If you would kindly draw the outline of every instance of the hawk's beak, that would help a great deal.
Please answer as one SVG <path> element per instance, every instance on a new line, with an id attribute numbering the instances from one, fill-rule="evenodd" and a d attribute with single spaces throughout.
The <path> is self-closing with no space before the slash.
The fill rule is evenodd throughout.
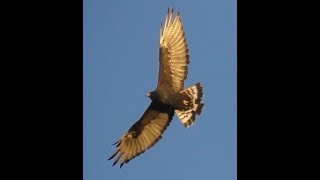
<path id="1" fill-rule="evenodd" d="M 150 97 L 150 93 L 149 91 L 146 95 L 146 96 Z"/>

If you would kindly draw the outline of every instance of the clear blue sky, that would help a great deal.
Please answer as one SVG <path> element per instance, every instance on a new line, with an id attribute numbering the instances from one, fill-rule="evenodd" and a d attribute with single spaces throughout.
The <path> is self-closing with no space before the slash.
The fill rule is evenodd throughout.
<path id="1" fill-rule="evenodd" d="M 84 49 L 84 104 L 83 109 L 84 119 L 83 166 L 84 180 L 139 179 L 161 180 L 166 179 L 199 179 L 232 180 L 236 179 L 237 169 L 237 90 L 237 72 L 236 29 L 237 25 L 236 8 L 236 0 L 167 1 L 126 1 L 84 0 L 84 21 L 83 25 Z M 181 13 L 190 53 L 190 61 L 188 78 L 185 82 L 185 86 L 190 86 L 198 82 L 202 83 L 204 87 L 204 100 L 205 106 L 201 115 L 197 117 L 197 122 L 187 130 L 175 116 L 162 138 L 156 145 L 120 168 L 112 165 L 113 161 L 106 161 L 115 150 L 115 146 L 112 146 L 141 116 L 150 103 L 150 99 L 146 97 L 146 93 L 155 89 L 157 83 L 158 73 L 159 33 L 160 23 L 164 21 L 168 7 L 173 7 Z"/>

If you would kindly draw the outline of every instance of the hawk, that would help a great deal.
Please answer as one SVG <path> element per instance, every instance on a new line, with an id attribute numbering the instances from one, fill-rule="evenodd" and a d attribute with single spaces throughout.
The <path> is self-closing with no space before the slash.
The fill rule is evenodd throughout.
<path id="1" fill-rule="evenodd" d="M 155 90 L 147 94 L 152 101 L 151 103 L 140 119 L 122 136 L 120 140 L 112 145 L 116 145 L 117 149 L 114 153 L 108 160 L 115 158 L 113 166 L 120 160 L 120 168 L 131 160 L 156 144 L 162 137 L 162 135 L 169 125 L 175 112 L 186 128 L 190 127 L 195 122 L 196 116 L 200 114 L 204 105 L 202 102 L 203 93 L 201 84 L 199 83 L 185 89 L 184 86 L 184 81 L 187 77 L 189 60 L 189 52 L 181 17 L 179 12 L 175 13 L 173 9 L 168 8 L 164 26 L 161 22 L 160 35 L 159 61 L 160 65 L 157 86 Z"/>

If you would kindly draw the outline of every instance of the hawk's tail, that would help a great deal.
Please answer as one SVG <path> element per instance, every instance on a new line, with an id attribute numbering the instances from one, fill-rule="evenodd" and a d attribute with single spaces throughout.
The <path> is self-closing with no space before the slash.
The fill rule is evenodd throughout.
<path id="1" fill-rule="evenodd" d="M 193 107 L 187 110 L 175 110 L 176 113 L 185 127 L 187 128 L 191 126 L 195 121 L 195 119 L 196 115 L 200 115 L 203 107 L 204 105 L 202 102 L 203 93 L 202 91 L 202 87 L 200 83 L 198 83 L 188 88 L 181 91 L 182 92 L 186 93 L 191 99 Z"/>

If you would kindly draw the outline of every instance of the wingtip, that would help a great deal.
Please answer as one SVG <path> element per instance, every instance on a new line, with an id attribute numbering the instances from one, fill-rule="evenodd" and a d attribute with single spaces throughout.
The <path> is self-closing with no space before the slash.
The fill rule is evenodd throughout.
<path id="1" fill-rule="evenodd" d="M 114 166 L 117 162 L 118 161 L 115 161 L 112 166 Z"/>
<path id="2" fill-rule="evenodd" d="M 114 153 L 108 160 L 111 160 L 112 159 L 119 153 L 120 149 L 117 149 Z"/>
<path id="3" fill-rule="evenodd" d="M 167 12 L 168 15 L 173 15 L 175 11 L 175 8 L 173 7 L 168 7 Z M 180 16 L 180 12 L 178 10 L 177 15 L 178 16 Z"/>
<path id="4" fill-rule="evenodd" d="M 112 145 L 116 145 L 120 140 L 118 140 L 118 141 L 112 144 Z"/>
<path id="5" fill-rule="evenodd" d="M 174 8 L 172 7 L 168 7 L 167 12 L 167 14 L 173 14 L 174 12 Z"/>
<path id="6" fill-rule="evenodd" d="M 119 150 L 119 149 L 115 152 L 114 153 L 110 158 L 107 159 L 110 160 L 116 156 L 117 153 L 118 155 Z"/>

